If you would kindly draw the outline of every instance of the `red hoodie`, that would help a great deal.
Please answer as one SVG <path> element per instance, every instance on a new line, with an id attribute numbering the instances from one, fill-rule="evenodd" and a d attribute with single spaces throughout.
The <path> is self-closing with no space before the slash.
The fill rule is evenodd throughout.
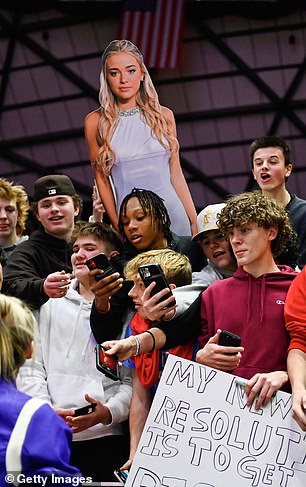
<path id="1" fill-rule="evenodd" d="M 285 328 L 284 315 L 284 303 L 289 286 L 297 273 L 287 266 L 279 266 L 280 272 L 265 274 L 257 278 L 249 274 L 239 267 L 232 277 L 212 283 L 202 295 L 201 310 L 201 332 L 199 338 L 200 347 L 204 346 L 210 337 L 214 335 L 218 328 L 230 331 L 241 337 L 241 345 L 245 348 L 239 366 L 232 372 L 236 375 L 249 379 L 257 373 L 265 373 L 280 370 L 286 370 L 286 363 L 289 337 Z"/>
<path id="2" fill-rule="evenodd" d="M 286 328 L 290 335 L 290 344 L 289 349 L 299 349 L 306 353 L 306 265 L 295 279 L 288 293 L 285 304 L 285 314 Z"/>

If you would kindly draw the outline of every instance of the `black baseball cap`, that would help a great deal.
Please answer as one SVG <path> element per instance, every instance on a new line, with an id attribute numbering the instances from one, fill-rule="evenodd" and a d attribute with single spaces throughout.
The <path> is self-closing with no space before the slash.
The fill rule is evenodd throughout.
<path id="1" fill-rule="evenodd" d="M 60 174 L 56 174 L 54 175 L 50 175 L 44 176 L 36 180 L 34 184 L 34 193 L 33 200 L 36 202 L 42 199 L 58 195 L 67 195 L 71 196 L 76 195 L 76 191 L 71 180 L 68 176 Z"/>

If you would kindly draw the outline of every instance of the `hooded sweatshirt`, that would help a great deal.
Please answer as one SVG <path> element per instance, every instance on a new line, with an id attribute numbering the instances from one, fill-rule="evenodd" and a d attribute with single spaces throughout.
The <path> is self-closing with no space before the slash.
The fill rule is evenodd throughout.
<path id="1" fill-rule="evenodd" d="M 201 310 L 201 331 L 199 337 L 200 349 L 215 333 L 218 328 L 232 332 L 241 337 L 241 344 L 244 348 L 240 364 L 233 372 L 236 375 L 249 379 L 257 373 L 266 373 L 279 370 L 286 370 L 287 351 L 289 343 L 289 337 L 285 327 L 284 316 L 284 304 L 288 289 L 297 273 L 287 266 L 279 266 L 279 272 L 265 274 L 256 278 L 246 272 L 240 266 L 231 278 L 211 284 L 202 295 Z"/>
<path id="2" fill-rule="evenodd" d="M 306 267 L 304 267 L 291 285 L 286 298 L 284 312 L 285 310 L 285 316 L 286 328 L 290 335 L 290 343 L 289 350 L 294 349 L 298 349 L 306 353 Z"/>
<path id="3" fill-rule="evenodd" d="M 55 272 L 64 270 L 69 273 L 72 272 L 71 263 L 71 247 L 65 240 L 57 238 L 47 234 L 42 227 L 32 233 L 27 241 L 20 243 L 12 252 L 5 267 L 4 274 L 3 288 L 2 290 L 5 294 L 17 297 L 23 300 L 33 309 L 38 308 L 50 298 L 43 292 L 43 285 L 46 277 L 50 274 Z"/>
<path id="4" fill-rule="evenodd" d="M 28 360 L 20 369 L 17 379 L 17 387 L 24 392 L 47 401 L 55 408 L 77 408 L 87 404 L 84 397 L 85 393 L 105 404 L 110 410 L 113 422 L 109 425 L 97 424 L 79 433 L 74 434 L 73 440 L 87 440 L 113 434 L 122 434 L 122 426 L 119 424 L 128 418 L 132 390 L 130 371 L 123 367 L 121 369 L 121 381 L 113 381 L 100 372 L 96 368 L 95 340 L 91 332 L 89 319 L 90 315 L 91 303 L 82 297 L 77 291 L 77 280 L 74 278 L 65 298 L 52 298 L 40 308 L 38 315 L 38 325 L 36 330 L 34 358 Z"/>

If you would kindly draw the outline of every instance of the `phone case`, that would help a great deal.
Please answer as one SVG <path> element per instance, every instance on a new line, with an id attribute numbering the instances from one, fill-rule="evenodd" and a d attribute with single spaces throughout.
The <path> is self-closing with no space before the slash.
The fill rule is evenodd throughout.
<path id="1" fill-rule="evenodd" d="M 114 474 L 121 483 L 123 485 L 125 485 L 128 475 L 129 471 L 127 470 L 119 470 L 119 469 L 114 471 Z"/>
<path id="2" fill-rule="evenodd" d="M 165 296 L 158 302 L 160 302 L 168 298 L 172 293 L 172 292 L 161 268 L 159 264 L 149 264 L 141 266 L 137 269 L 146 288 L 155 280 L 156 284 L 151 292 L 152 296 L 156 294 L 160 291 L 166 288 L 169 288 L 169 293 Z M 176 304 L 174 300 L 166 307 L 171 307 Z"/>
<path id="3" fill-rule="evenodd" d="M 223 330 L 220 335 L 219 338 L 218 344 L 224 346 L 231 346 L 236 347 L 240 346 L 241 342 L 241 340 L 240 336 L 237 335 L 225 330 Z"/>
<path id="4" fill-rule="evenodd" d="M 92 403 L 83 407 L 78 408 L 73 411 L 75 412 L 74 417 L 75 417 L 92 413 L 96 409 L 97 403 Z"/>
<path id="5" fill-rule="evenodd" d="M 105 354 L 102 346 L 99 343 L 96 347 L 96 366 L 99 371 L 109 378 L 115 381 L 120 380 L 120 373 L 118 364 L 118 360 L 116 357 L 107 355 Z"/>
<path id="6" fill-rule="evenodd" d="M 96 269 L 100 269 L 104 271 L 104 272 L 95 276 L 95 279 L 98 281 L 106 277 L 107 277 L 115 272 L 112 267 L 108 259 L 103 252 L 98 254 L 86 260 L 86 264 L 90 270 Z"/>

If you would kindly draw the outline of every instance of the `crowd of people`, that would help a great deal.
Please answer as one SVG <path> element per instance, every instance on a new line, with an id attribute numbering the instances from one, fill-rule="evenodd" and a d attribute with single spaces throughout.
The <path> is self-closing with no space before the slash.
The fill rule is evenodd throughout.
<path id="1" fill-rule="evenodd" d="M 157 93 L 137 47 L 125 40 L 111 42 L 103 52 L 99 101 L 101 107 L 85 117 L 85 133 L 94 175 L 93 214 L 89 221 L 82 220 L 82 202 L 70 178 L 63 174 L 46 175 L 35 180 L 31 204 L 25 188 L 0 177 L 0 282 L 2 289 L 0 296 L 0 444 L 0 484 L 7 485 L 5 475 L 10 471 L 32 476 L 42 474 L 51 479 L 52 474 L 67 477 L 90 478 L 94 481 L 114 481 L 114 469 L 130 469 L 167 356 L 171 353 L 246 379 L 247 404 L 258 409 L 267 405 L 277 390 L 291 392 L 293 417 L 306 432 L 306 201 L 289 192 L 286 182 L 293 169 L 293 155 L 285 140 L 276 136 L 262 136 L 250 144 L 252 172 L 260 190 L 229 196 L 228 200 L 205 206 L 197 215 L 179 160 L 179 150 L 173 113 L 159 104 Z M 117 381 L 97 369 L 97 344 L 102 344 L 107 360 L 117 357 L 122 363 Z M 156 280 L 145 286 L 138 268 L 151 265 L 159 266 L 168 283 L 167 287 L 156 292 Z M 221 346 L 218 339 L 223 329 L 241 336 L 241 346 Z M 86 261 L 100 253 L 105 254 L 111 273 L 99 268 L 89 270 Z M 37 229 L 25 232 L 30 209 L 38 224 Z M 102 221 L 106 213 L 108 224 Z"/>

